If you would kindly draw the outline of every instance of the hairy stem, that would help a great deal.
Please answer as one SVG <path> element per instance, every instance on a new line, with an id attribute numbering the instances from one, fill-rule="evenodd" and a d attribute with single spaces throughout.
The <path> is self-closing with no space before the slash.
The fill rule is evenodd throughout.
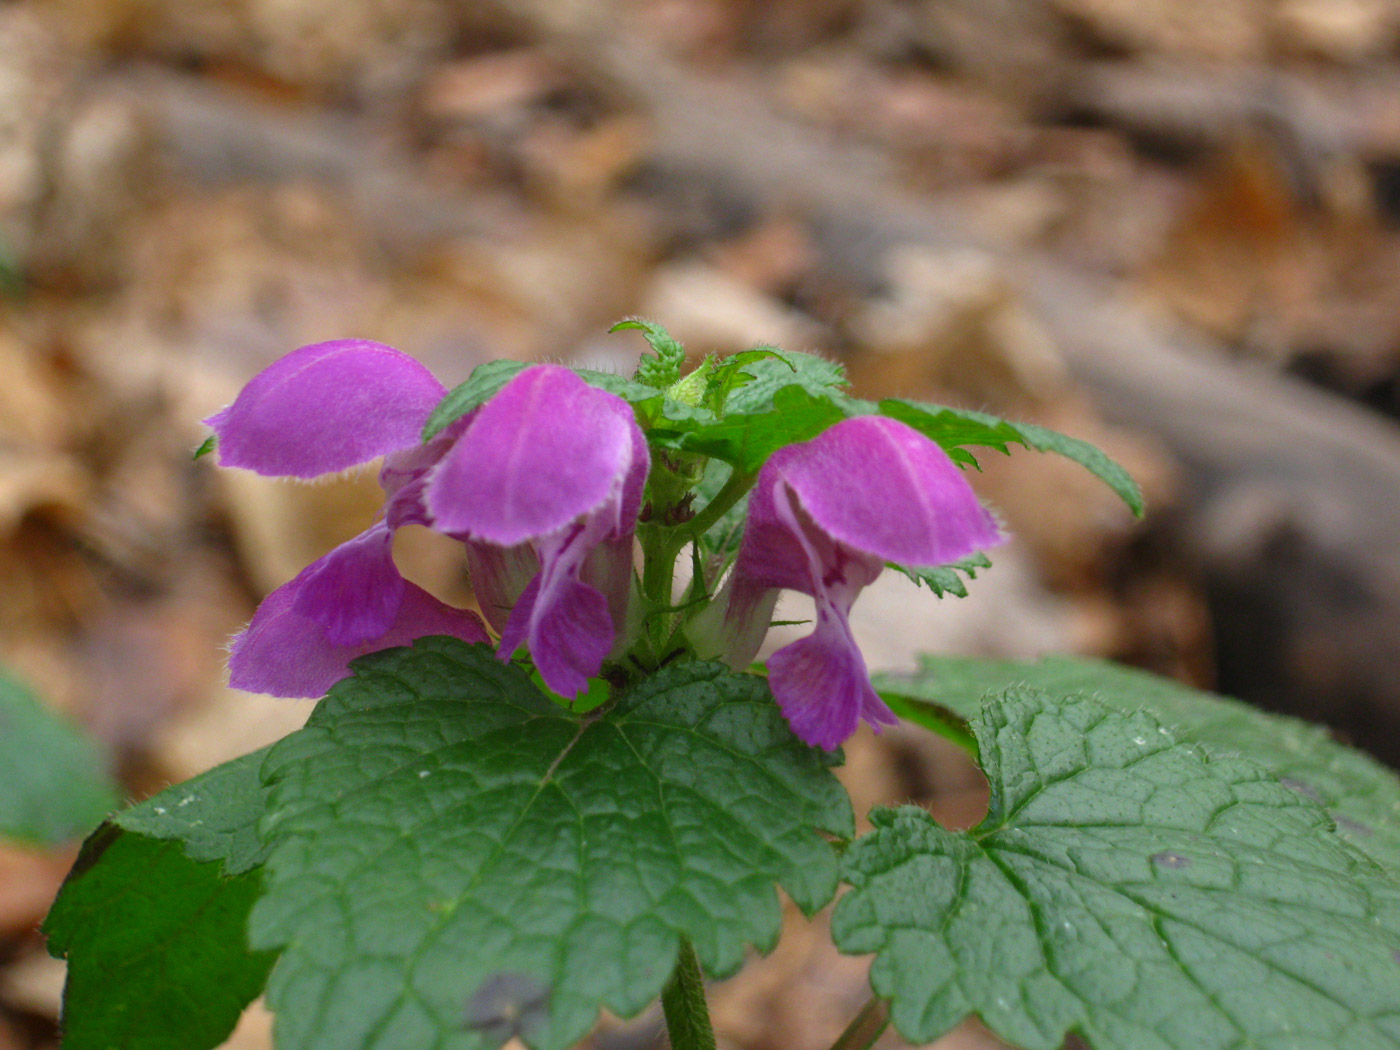
<path id="1" fill-rule="evenodd" d="M 886 1001 L 873 996 L 832 1045 L 831 1050 L 869 1050 L 888 1026 L 890 1022 Z"/>
<path id="2" fill-rule="evenodd" d="M 670 1043 L 674 1050 L 715 1050 L 716 1044 L 705 997 L 702 971 L 690 941 L 682 939 L 676 969 L 664 988 L 662 994 L 662 1002 Z"/>

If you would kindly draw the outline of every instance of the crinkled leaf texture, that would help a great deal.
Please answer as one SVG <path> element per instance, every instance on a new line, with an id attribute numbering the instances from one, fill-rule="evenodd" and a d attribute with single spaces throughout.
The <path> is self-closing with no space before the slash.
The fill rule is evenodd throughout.
<path id="1" fill-rule="evenodd" d="M 44 925 L 51 953 L 68 959 L 63 1022 L 65 1050 L 211 1050 L 225 1041 L 245 1006 L 261 993 L 275 954 L 248 949 L 246 931 L 249 914 L 262 886 L 255 822 L 264 814 L 265 798 L 257 773 L 265 752 L 256 752 L 169 789 L 113 818 L 86 842 Z"/>
<path id="2" fill-rule="evenodd" d="M 105 772 L 105 761 L 96 744 L 12 679 L 0 673 L 0 835 L 40 845 L 54 845 L 79 838 L 107 815 L 116 804 L 115 790 Z"/>
<path id="3" fill-rule="evenodd" d="M 1000 1037 L 1029 1050 L 1055 1050 L 1074 1031 L 1097 1050 L 1224 1050 L 1228 1048 L 1390 1050 L 1400 1045 L 1400 890 L 1379 866 L 1332 833 L 1326 812 L 1249 761 L 1208 755 L 1183 744 L 1148 714 L 1117 712 L 1084 697 L 1059 699 L 1023 689 L 990 701 L 972 724 L 992 791 L 988 817 L 970 833 L 950 833 L 915 807 L 873 814 L 874 830 L 847 850 L 842 875 L 854 888 L 839 904 L 832 922 L 837 946 L 849 953 L 878 952 L 870 977 L 877 994 L 891 999 L 894 1024 L 912 1041 L 931 1040 L 974 1012 Z"/>
<path id="4" fill-rule="evenodd" d="M 1325 728 L 1293 718 L 1267 714 L 1245 703 L 1201 691 L 1155 675 L 1103 661 L 1053 655 L 1030 663 L 925 656 L 922 669 L 913 676 L 883 675 L 874 680 L 881 695 L 909 697 L 938 704 L 966 720 L 976 715 L 985 697 L 1022 684 L 1056 695 L 1085 695 L 1120 711 L 1146 710 L 1169 728 L 1178 739 L 1201 745 L 1209 754 L 1225 756 L 1242 754 L 1261 764 L 1283 784 L 1326 807 L 1341 836 L 1400 877 L 1400 777 L 1368 756 L 1334 741 Z"/>
<path id="5" fill-rule="evenodd" d="M 664 390 L 679 381 L 686 354 L 683 346 L 660 325 L 642 318 L 629 318 L 612 326 L 609 333 L 627 330 L 638 330 L 642 332 L 652 352 L 641 357 L 636 373 L 636 381 L 657 390 Z"/>
<path id="6" fill-rule="evenodd" d="M 518 668 L 500 663 L 488 649 L 440 637 L 358 660 L 355 675 L 335 687 L 302 729 L 276 746 L 264 767 L 273 801 L 262 831 L 271 844 L 266 895 L 253 909 L 253 943 L 284 952 L 268 986 L 279 1046 L 291 1050 L 400 1050 L 405 1047 L 494 1048 L 516 1033 L 537 1050 L 563 1050 L 587 1033 L 601 1005 L 629 1017 L 654 1000 L 675 964 L 680 937 L 690 938 L 710 975 L 723 976 L 740 966 L 746 942 L 768 950 L 780 931 L 776 882 L 808 913 L 828 902 L 836 887 L 836 853 L 824 836 L 852 834 L 850 803 L 820 754 L 794 739 L 761 679 L 705 663 L 674 666 L 631 690 L 605 718 L 574 716 L 543 696 Z"/>

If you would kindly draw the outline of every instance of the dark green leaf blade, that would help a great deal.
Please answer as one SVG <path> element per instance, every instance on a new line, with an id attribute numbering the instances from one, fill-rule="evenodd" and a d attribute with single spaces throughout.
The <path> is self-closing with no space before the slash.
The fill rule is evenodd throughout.
<path id="1" fill-rule="evenodd" d="M 1213 758 L 1182 744 L 1146 713 L 1122 714 L 1080 697 L 1061 700 L 1023 690 L 990 702 L 973 723 L 993 795 L 987 819 L 970 833 L 950 833 L 913 806 L 872 816 L 877 829 L 847 850 L 842 874 L 854 887 L 835 910 L 832 933 L 843 952 L 879 952 L 870 977 L 878 994 L 891 999 L 894 1023 L 912 1042 L 931 1040 L 974 1012 L 999 1036 L 1029 1050 L 1055 1050 L 1075 1031 L 1097 1050 L 1293 1050 L 1303 1047 L 1391 1050 L 1400 1045 L 1400 889 L 1377 865 L 1332 833 L 1324 811 L 1246 760 Z"/>
<path id="2" fill-rule="evenodd" d="M 922 669 L 914 676 L 884 675 L 875 677 L 877 691 L 933 702 L 967 719 L 976 715 L 985 697 L 1022 684 L 1056 695 L 1084 695 L 1121 711 L 1147 710 L 1182 740 L 1198 744 L 1214 755 L 1244 754 L 1265 767 L 1286 785 L 1323 805 L 1336 822 L 1339 833 L 1391 871 L 1400 876 L 1400 777 L 1368 756 L 1334 741 L 1324 728 L 1293 718 L 1267 714 L 1242 702 L 1203 692 L 1149 673 L 1098 660 L 1057 656 L 1031 662 L 925 657 Z"/>
<path id="3" fill-rule="evenodd" d="M 268 987 L 281 1047 L 301 1050 L 417 1047 L 494 1048 L 511 1032 L 500 1023 L 505 997 L 537 1050 L 561 1050 L 583 1037 L 601 1005 L 630 1016 L 654 999 L 674 967 L 681 936 L 691 940 L 710 975 L 724 975 L 740 965 L 745 942 L 768 949 L 779 930 L 775 881 L 808 911 L 821 906 L 835 893 L 835 853 L 817 832 L 850 835 L 850 804 L 819 754 L 793 739 L 762 680 L 711 665 L 680 665 L 635 688 L 606 718 L 575 718 L 540 694 L 516 668 L 499 663 L 487 649 L 437 637 L 359 660 L 356 676 L 334 688 L 305 728 L 274 749 L 264 770 L 273 785 L 268 893 L 253 912 L 254 944 L 287 947 Z"/>
<path id="4" fill-rule="evenodd" d="M 63 1021 L 65 1050 L 209 1050 L 225 1041 L 246 1005 L 261 993 L 276 953 L 250 950 L 247 941 L 247 919 L 262 888 L 261 853 L 253 829 L 264 811 L 265 796 L 256 775 L 266 750 L 243 757 L 159 794 L 106 823 L 86 842 L 44 925 L 50 952 L 68 959 Z"/>
<path id="5" fill-rule="evenodd" d="M 106 774 L 106 761 L 95 744 L 73 725 L 43 704 L 18 682 L 0 672 L 0 835 L 40 845 L 54 845 L 76 839 L 91 830 L 116 806 L 114 786 Z"/>
<path id="6" fill-rule="evenodd" d="M 258 868 L 232 878 L 221 875 L 217 861 L 198 863 L 184 854 L 178 841 L 159 841 L 105 824 L 87 844 L 45 924 L 52 953 L 69 958 L 63 1021 L 65 1050 L 205 1050 L 224 1043 L 246 1005 L 261 993 L 275 954 L 250 951 L 246 945 L 246 919 L 260 891 L 261 873 Z"/>
<path id="7" fill-rule="evenodd" d="M 700 548 L 704 554 L 725 562 L 738 551 L 747 514 L 748 494 L 744 494 L 700 539 Z M 701 510 L 721 491 L 732 475 L 732 468 L 722 460 L 710 459 L 696 489 L 699 499 L 697 510 Z"/>
<path id="8" fill-rule="evenodd" d="M 188 856 L 195 861 L 221 861 L 224 874 L 238 875 L 264 863 L 268 851 L 257 835 L 257 826 L 267 810 L 267 790 L 258 774 L 270 748 L 266 747 L 216 767 L 192 779 L 173 786 L 142 803 L 116 814 L 111 821 L 126 830 L 157 839 L 181 841 Z"/>
<path id="9" fill-rule="evenodd" d="M 1144 512 L 1144 502 L 1140 488 L 1124 468 L 1091 443 L 1033 424 L 1011 422 L 985 413 L 899 399 L 886 399 L 879 402 L 880 413 L 903 422 L 924 434 L 964 463 L 976 463 L 966 451 L 966 446 L 984 446 L 1006 453 L 1010 444 L 1018 444 L 1035 451 L 1055 453 L 1081 465 L 1109 486 L 1138 517 Z"/>
<path id="10" fill-rule="evenodd" d="M 529 364 L 525 362 L 501 359 L 486 362 L 474 368 L 468 379 L 448 392 L 431 414 L 424 427 L 423 441 L 429 441 L 455 422 L 487 401 Z"/>

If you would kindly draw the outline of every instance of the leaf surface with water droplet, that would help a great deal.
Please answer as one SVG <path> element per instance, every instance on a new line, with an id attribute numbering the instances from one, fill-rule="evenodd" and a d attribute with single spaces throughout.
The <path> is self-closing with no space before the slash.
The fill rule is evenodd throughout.
<path id="1" fill-rule="evenodd" d="M 1148 714 L 1118 712 L 1081 696 L 1062 699 L 1023 689 L 989 701 L 972 723 L 992 792 L 988 816 L 970 833 L 951 833 L 914 806 L 872 814 L 875 830 L 847 850 L 842 874 L 853 886 L 833 915 L 833 937 L 847 953 L 877 952 L 870 979 L 877 993 L 891 1000 L 893 1022 L 911 1042 L 931 1041 L 974 1012 L 1000 1037 L 1027 1050 L 1055 1050 L 1076 1032 L 1097 1050 L 1218 1050 L 1246 1046 L 1268 1050 L 1334 1046 L 1357 1050 L 1392 1050 L 1400 1044 L 1400 890 L 1380 866 L 1335 834 L 1325 812 L 1313 801 L 1281 785 L 1255 762 L 1209 755 L 1178 741 Z"/>

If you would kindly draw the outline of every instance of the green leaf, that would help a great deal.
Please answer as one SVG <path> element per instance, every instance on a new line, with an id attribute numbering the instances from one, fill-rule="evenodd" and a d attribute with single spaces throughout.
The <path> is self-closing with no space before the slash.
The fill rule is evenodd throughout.
<path id="1" fill-rule="evenodd" d="M 880 413 L 905 423 L 936 442 L 958 461 L 974 467 L 977 462 L 964 446 L 985 446 L 1007 454 L 1009 444 L 1018 444 L 1035 451 L 1055 453 L 1080 464 L 1105 483 L 1125 502 L 1135 515 L 1142 516 L 1144 505 L 1141 490 L 1128 472 L 1094 445 L 1037 425 L 1010 422 L 985 413 L 899 399 L 884 399 L 877 405 Z"/>
<path id="2" fill-rule="evenodd" d="M 1324 728 L 1293 718 L 1267 714 L 1245 703 L 1200 691 L 1158 676 L 1099 660 L 1056 656 L 1033 662 L 996 661 L 925 657 L 921 672 L 911 677 L 884 674 L 875 678 L 876 691 L 933 702 L 966 719 L 975 716 L 985 696 L 1024 684 L 1057 695 L 1087 695 L 1118 711 L 1145 710 L 1169 727 L 1178 739 L 1201 745 L 1209 754 L 1223 756 L 1242 754 L 1264 766 L 1285 785 L 1326 807 L 1343 837 L 1400 876 L 1400 777 L 1362 752 L 1336 743 Z"/>
<path id="3" fill-rule="evenodd" d="M 631 404 L 637 413 L 639 424 L 646 428 L 662 415 L 663 405 L 666 411 L 672 412 L 683 418 L 689 416 L 693 410 L 690 406 L 682 405 L 665 398 L 661 392 L 652 387 L 617 374 L 584 368 L 574 368 L 574 372 L 591 385 L 615 395 Z"/>
<path id="4" fill-rule="evenodd" d="M 853 403 L 843 394 L 844 376 L 841 366 L 811 354 L 780 352 L 763 348 L 743 362 L 743 371 L 751 380 L 728 390 L 723 417 L 706 409 L 668 405 L 649 425 L 649 440 L 660 446 L 720 459 L 750 473 L 755 472 L 773 451 L 786 445 L 807 440 L 849 415 Z"/>
<path id="5" fill-rule="evenodd" d="M 252 951 L 247 944 L 247 919 L 262 889 L 261 850 L 253 833 L 266 799 L 256 776 L 265 750 L 236 760 L 159 794 L 106 823 L 86 842 L 44 925 L 50 952 L 68 960 L 63 1019 L 65 1050 L 208 1050 L 225 1042 L 245 1006 L 261 993 L 276 954 Z"/>
<path id="6" fill-rule="evenodd" d="M 156 839 L 178 840 L 193 861 L 221 861 L 224 874 L 237 875 L 261 865 L 266 859 L 268 850 L 257 835 L 257 825 L 267 811 L 267 790 L 258 774 L 271 747 L 266 747 L 216 767 L 192 779 L 173 786 L 135 806 L 116 814 L 111 821 L 125 830 Z"/>
<path id="7" fill-rule="evenodd" d="M 795 377 L 798 373 L 798 366 L 776 347 L 762 346 L 728 356 L 714 363 L 706 377 L 706 385 L 703 401 L 717 416 L 724 414 L 733 391 L 739 387 L 759 381 L 758 371 L 750 367 L 756 362 L 767 359 L 776 359 L 786 365 Z"/>
<path id="8" fill-rule="evenodd" d="M 958 597 L 966 597 L 968 593 L 963 576 L 970 580 L 975 578 L 979 570 L 990 568 L 992 563 L 984 553 L 976 552 L 958 561 L 944 566 L 917 568 L 911 568 L 889 562 L 889 567 L 902 573 L 915 583 L 927 586 L 938 598 L 950 594 Z"/>
<path id="9" fill-rule="evenodd" d="M 750 357 L 743 362 L 743 369 L 753 380 L 733 390 L 726 404 L 726 411 L 730 413 L 763 413 L 771 410 L 779 393 L 794 386 L 818 398 L 844 399 L 847 382 L 843 365 L 816 355 L 793 351 L 778 351 L 770 347 L 762 347 L 746 353 L 764 355 L 758 358 Z"/>
<path id="10" fill-rule="evenodd" d="M 436 407 L 424 426 L 423 441 L 427 442 L 459 419 L 486 402 L 520 372 L 527 367 L 529 363 L 509 360 L 493 360 L 475 367 L 467 380 L 451 390 Z"/>
<path id="11" fill-rule="evenodd" d="M 268 986 L 279 1046 L 299 1050 L 420 1047 L 493 1048 L 518 1031 L 538 1050 L 561 1050 L 584 1036 L 601 1005 L 629 1017 L 654 1000 L 673 970 L 682 938 L 690 939 L 709 975 L 724 976 L 741 965 L 745 942 L 767 951 L 777 938 L 780 916 L 775 881 L 808 913 L 828 902 L 835 890 L 835 851 L 820 833 L 848 837 L 853 826 L 849 803 L 820 753 L 795 741 L 761 679 L 706 664 L 677 665 L 632 689 L 603 717 L 576 718 L 549 701 L 514 667 L 500 663 L 487 648 L 433 637 L 356 661 L 356 676 L 337 685 L 302 730 L 275 747 L 263 771 L 273 786 L 272 812 L 262 828 L 272 841 L 267 894 L 253 911 L 253 943 L 286 948 Z"/>
<path id="12" fill-rule="evenodd" d="M 576 367 L 574 372 L 591 385 L 614 394 L 632 405 L 644 430 L 660 423 L 669 428 L 671 419 L 687 426 L 712 418 L 708 411 L 667 399 L 657 389 L 616 374 Z M 510 360 L 495 360 L 477 366 L 466 381 L 449 392 L 434 410 L 424 427 L 423 441 L 429 441 L 455 422 L 490 399 L 529 364 Z"/>
<path id="13" fill-rule="evenodd" d="M 22 298 L 25 291 L 25 280 L 23 272 L 19 263 L 7 244 L 0 240 L 0 296 L 15 299 Z"/>
<path id="14" fill-rule="evenodd" d="M 698 420 L 680 427 L 672 441 L 672 447 L 721 459 L 749 473 L 756 472 L 773 452 L 786 445 L 809 440 L 848 415 L 841 397 L 835 390 L 816 395 L 800 384 L 790 384 L 772 392 L 768 408 L 739 409 L 735 402 L 759 385 L 757 381 L 734 391 L 724 418 L 712 421 Z"/>
<path id="15" fill-rule="evenodd" d="M 211 434 L 200 444 L 193 454 L 192 460 L 197 461 L 203 457 L 215 451 L 217 447 L 217 435 Z"/>
<path id="16" fill-rule="evenodd" d="M 624 330 L 640 330 L 654 354 L 643 356 L 639 363 L 634 377 L 637 382 L 659 390 L 666 390 L 679 380 L 686 356 L 683 346 L 670 335 L 665 328 L 658 323 L 639 318 L 628 318 L 612 326 L 608 331 L 612 333 Z"/>
<path id="17" fill-rule="evenodd" d="M 106 773 L 106 760 L 94 742 L 27 691 L 20 683 L 0 672 L 0 835 L 39 845 L 54 845 L 78 838 L 99 823 L 117 805 L 114 788 Z"/>
<path id="18" fill-rule="evenodd" d="M 1373 862 L 1332 833 L 1324 811 L 1246 760 L 1212 757 L 1181 743 L 1147 713 L 1124 714 L 1083 698 L 1056 699 L 1022 690 L 991 701 L 973 724 L 992 791 L 988 817 L 970 833 L 950 833 L 914 806 L 871 815 L 875 830 L 847 850 L 842 873 L 854 888 L 835 909 L 832 934 L 845 953 L 878 952 L 870 977 L 876 993 L 891 1000 L 894 1023 L 911 1042 L 930 1041 L 975 1012 L 998 1036 L 1028 1050 L 1055 1050 L 1074 1032 L 1097 1050 L 1214 1050 L 1218 1048 L 1391 1050 L 1400 1045 L 1400 888 Z"/>

